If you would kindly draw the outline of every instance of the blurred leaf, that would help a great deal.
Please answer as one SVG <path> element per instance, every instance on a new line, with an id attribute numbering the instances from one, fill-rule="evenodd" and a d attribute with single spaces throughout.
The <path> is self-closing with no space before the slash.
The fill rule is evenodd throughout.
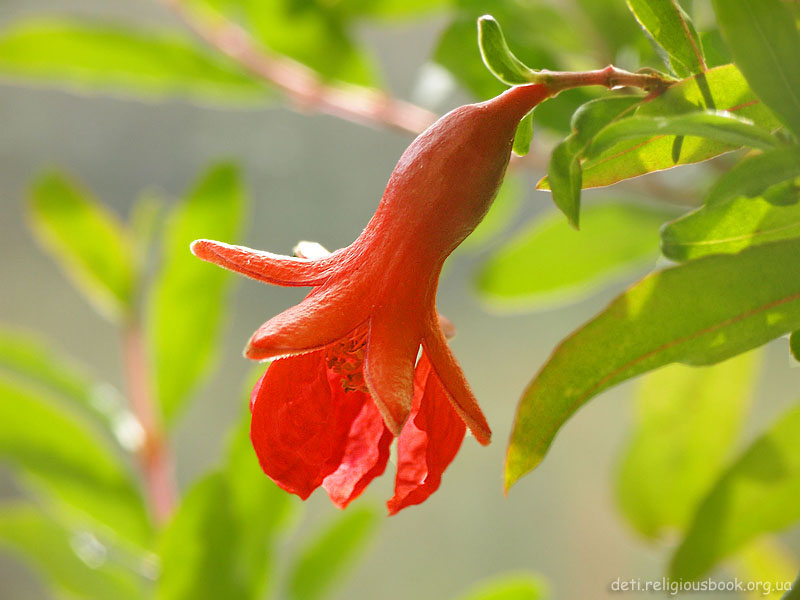
<path id="1" fill-rule="evenodd" d="M 531 82 L 535 73 L 515 56 L 511 51 L 508 46 L 499 23 L 490 15 L 484 15 L 478 19 L 478 43 L 483 61 L 487 68 L 502 82 L 512 86 Z"/>
<path id="2" fill-rule="evenodd" d="M 790 336 L 790 349 L 791 353 L 795 360 L 800 361 L 800 331 L 793 331 Z"/>
<path id="3" fill-rule="evenodd" d="M 26 475 L 32 484 L 77 512 L 83 517 L 104 525 L 123 538 L 143 547 L 149 540 L 151 533 L 149 519 L 137 484 L 128 470 L 114 454 L 91 430 L 72 415 L 44 400 L 22 387 L 0 380 L 0 449 L 0 456 L 17 470 Z"/>
<path id="4" fill-rule="evenodd" d="M 249 439 L 249 410 L 245 419 L 235 429 L 227 460 L 221 469 L 207 476 L 193 486 L 161 539 L 162 575 L 159 580 L 156 597 L 160 600 L 174 600 L 192 598 L 263 599 L 268 577 L 272 570 L 275 539 L 291 508 L 292 498 L 264 475 L 259 466 Z"/>
<path id="5" fill-rule="evenodd" d="M 210 169 L 182 203 L 174 210 L 165 228 L 162 254 L 163 266 L 151 294 L 148 326 L 152 347 L 157 395 L 165 420 L 173 421 L 197 383 L 208 371 L 218 338 L 229 279 L 225 271 L 196 259 L 189 250 L 190 242 L 202 238 L 232 241 L 236 239 L 245 204 L 245 199 L 238 171 L 233 165 L 221 164 Z"/>
<path id="6" fill-rule="evenodd" d="M 791 589 L 782 597 L 782 600 L 800 600 L 800 575 L 799 573 L 792 585 Z"/>
<path id="7" fill-rule="evenodd" d="M 300 553 L 291 569 L 288 587 L 288 599 L 293 600 L 320 600 L 326 596 L 359 554 L 364 551 L 364 547 L 372 535 L 378 523 L 378 517 L 374 511 L 363 508 L 351 509 L 340 514 L 327 528 L 315 535 L 308 545 Z"/>
<path id="8" fill-rule="evenodd" d="M 734 65 L 726 65 L 674 84 L 656 98 L 642 101 L 634 116 L 663 118 L 709 109 L 734 113 L 741 118 L 748 119 L 761 128 L 771 130 L 780 125 L 772 113 L 754 97 L 743 77 Z M 674 161 L 673 150 L 675 136 L 666 134 L 640 137 L 620 142 L 600 155 L 583 163 L 583 187 L 587 188 L 607 185 L 636 176 L 685 164 L 695 163 L 732 150 L 735 146 L 711 140 L 691 136 L 684 139 L 678 161 Z"/>
<path id="9" fill-rule="evenodd" d="M 215 7 L 234 20 L 242 20 L 250 32 L 272 53 L 287 56 L 306 65 L 315 71 L 325 80 L 338 80 L 361 85 L 371 86 L 378 84 L 378 74 L 372 59 L 358 44 L 352 32 L 354 24 L 346 6 L 337 6 L 339 2 L 299 2 L 295 0 L 230 0 L 227 6 Z M 214 4 L 213 1 L 206 0 L 205 4 Z"/>
<path id="10" fill-rule="evenodd" d="M 637 375 L 672 362 L 700 365 L 713 364 L 760 345 L 800 327 L 800 264 L 796 259 L 800 250 L 800 241 L 791 240 L 754 247 L 735 255 L 711 256 L 649 275 L 617 298 L 602 312 L 563 341 L 524 393 L 518 408 L 506 463 L 506 487 L 539 464 L 560 427 L 579 407 L 603 390 Z"/>
<path id="11" fill-rule="evenodd" d="M 800 520 L 800 504 L 797 500 L 800 495 L 800 445 L 797 441 L 800 430 L 800 405 L 788 412 L 750 446 L 723 474 L 702 502 L 685 537 L 671 560 L 670 577 L 694 580 L 703 576 L 720 561 L 736 552 L 759 535 L 782 530 Z"/>
<path id="12" fill-rule="evenodd" d="M 663 209 L 629 203 L 608 203 L 588 207 L 585 211 L 585 225 L 582 232 L 576 232 L 557 214 L 549 214 L 512 238 L 480 270 L 477 279 L 477 287 L 487 299 L 501 306 L 519 306 L 530 307 L 583 296 L 614 279 L 648 263 L 654 263 L 658 253 L 658 227 L 674 213 Z"/>
<path id="13" fill-rule="evenodd" d="M 640 98 L 636 96 L 608 96 L 588 102 L 577 109 L 571 120 L 571 134 L 554 148 L 548 166 L 548 176 L 537 185 L 541 189 L 551 189 L 554 203 L 565 215 L 573 227 L 578 228 L 580 216 L 580 190 L 582 186 L 582 171 L 580 161 L 588 144 L 598 131 L 624 114 L 637 104 Z"/>
<path id="14" fill-rule="evenodd" d="M 77 184 L 59 173 L 49 173 L 39 178 L 34 185 L 30 199 L 32 225 L 42 244 L 84 294 L 106 315 L 114 320 L 127 318 L 132 309 L 136 276 L 136 266 L 130 234 L 121 222 L 93 198 L 79 188 Z"/>
<path id="15" fill-rule="evenodd" d="M 669 61 L 675 73 L 680 77 L 686 77 L 706 70 L 701 44 L 697 33 L 689 17 L 681 8 L 676 0 L 627 0 L 627 4 L 639 23 L 666 52 L 669 56 Z"/>
<path id="16" fill-rule="evenodd" d="M 763 153 L 746 157 L 724 175 L 718 179 L 709 193 L 705 201 L 707 205 L 719 204 L 727 200 L 741 196 L 757 196 L 772 185 L 800 176 L 800 147 L 794 146 L 776 148 Z"/>
<path id="17" fill-rule="evenodd" d="M 513 220 L 517 213 L 521 203 L 523 191 L 520 178 L 511 173 L 507 173 L 503 181 L 500 189 L 487 214 L 476 228 L 459 247 L 463 250 L 475 249 L 484 245 L 506 229 Z"/>
<path id="18" fill-rule="evenodd" d="M 800 566 L 788 550 L 781 545 L 776 539 L 767 536 L 760 538 L 744 547 L 734 558 L 735 571 L 738 579 L 745 581 L 762 582 L 773 587 L 770 594 L 764 589 L 752 591 L 744 596 L 750 600 L 772 599 L 776 600 L 782 597 L 783 592 L 777 589 L 778 583 L 791 582 Z"/>
<path id="19" fill-rule="evenodd" d="M 341 11 L 354 16 L 364 16 L 392 20 L 408 18 L 417 18 L 435 12 L 441 12 L 452 4 L 451 0 L 341 0 L 335 4 Z"/>
<path id="20" fill-rule="evenodd" d="M 65 20 L 32 20 L 17 24 L 0 34 L 0 73 L 11 78 L 57 85 L 85 92 L 112 92 L 144 98 L 186 97 L 205 102 L 229 104 L 233 101 L 259 102 L 264 99 L 267 89 L 233 64 L 199 48 L 191 41 L 175 34 L 133 29 L 96 23 Z"/>
<path id="21" fill-rule="evenodd" d="M 532 110 L 522 118 L 516 130 L 513 142 L 513 152 L 519 156 L 524 156 L 529 153 L 531 144 L 533 137 L 533 123 L 534 111 Z"/>
<path id="22" fill-rule="evenodd" d="M 43 387 L 95 415 L 105 424 L 109 432 L 129 450 L 134 443 L 138 424 L 126 406 L 120 393 L 109 384 L 96 382 L 67 356 L 61 355 L 53 349 L 52 345 L 29 335 L 0 328 L 0 368 Z"/>
<path id="23" fill-rule="evenodd" d="M 700 32 L 701 45 L 704 51 L 706 63 L 708 68 L 712 68 L 733 63 L 733 58 L 718 29 L 708 31 Z"/>
<path id="24" fill-rule="evenodd" d="M 91 600 L 106 598 L 118 600 L 145 599 L 141 583 L 129 570 L 108 562 L 107 549 L 88 532 L 69 530 L 39 510 L 24 504 L 0 504 L 0 547 L 5 547 L 18 554 L 31 564 L 49 583 L 54 590 L 72 598 Z"/>
<path id="25" fill-rule="evenodd" d="M 685 531 L 697 505 L 714 483 L 729 456 L 748 412 L 756 371 L 755 353 L 748 353 L 713 366 L 704 368 L 670 365 L 657 370 L 643 379 L 636 396 L 636 422 L 633 435 L 623 455 L 616 483 L 618 504 L 629 521 L 642 535 L 653 538 L 660 537 L 670 531 Z"/>
<path id="26" fill-rule="evenodd" d="M 753 124 L 750 120 L 739 117 L 731 113 L 714 111 L 704 111 L 667 117 L 636 116 L 616 121 L 603 128 L 593 140 L 589 148 L 588 157 L 594 158 L 623 140 L 648 136 L 663 136 L 668 135 L 695 136 L 734 146 L 747 146 L 764 150 L 774 149 L 778 141 L 769 131 Z"/>
<path id="27" fill-rule="evenodd" d="M 624 3 L 617 0 L 576 0 L 576 4 L 586 16 L 582 19 L 573 19 L 573 23 L 579 23 L 584 22 L 588 25 L 593 26 L 591 31 L 583 31 L 580 39 L 585 44 L 590 41 L 595 49 L 595 55 L 600 55 L 602 59 L 599 64 L 611 63 L 622 52 L 629 50 L 640 41 L 644 42 L 640 47 L 647 47 L 649 54 L 653 54 L 650 44 L 644 40 L 639 27 Z"/>
<path id="28" fill-rule="evenodd" d="M 542 600 L 547 597 L 547 586 L 541 578 L 528 574 L 521 574 L 517 575 L 509 575 L 497 577 L 477 586 L 474 590 L 461 597 L 460 600 Z"/>
<path id="29" fill-rule="evenodd" d="M 699 208 L 666 225 L 661 232 L 663 254 L 674 261 L 684 261 L 711 254 L 734 253 L 748 247 L 785 239 L 800 238 L 800 202 L 786 206 L 773 204 L 763 197 L 753 198 L 740 197 L 723 203 Z"/>
<path id="30" fill-rule="evenodd" d="M 781 119 L 796 135 L 800 136 L 800 43 L 796 22 L 787 8 L 778 0 L 739 0 L 735 2 L 714 0 L 713 4 L 721 32 L 727 41 L 736 63 L 758 97 L 778 114 Z"/>

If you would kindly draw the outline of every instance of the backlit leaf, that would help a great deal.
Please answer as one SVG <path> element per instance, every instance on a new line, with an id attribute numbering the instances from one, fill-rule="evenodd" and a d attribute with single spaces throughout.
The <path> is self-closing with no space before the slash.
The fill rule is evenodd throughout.
<path id="1" fill-rule="evenodd" d="M 245 202 L 237 168 L 223 163 L 210 169 L 172 214 L 166 226 L 162 251 L 163 265 L 150 299 L 149 312 L 149 331 L 153 352 L 157 396 L 165 418 L 169 421 L 173 420 L 199 380 L 208 372 L 220 330 L 223 308 L 230 279 L 225 271 L 196 259 L 189 250 L 190 242 L 202 238 L 236 242 Z"/>
<path id="2" fill-rule="evenodd" d="M 800 430 L 800 406 L 789 411 L 754 442 L 723 474 L 702 502 L 685 537 L 671 561 L 670 574 L 673 578 L 695 579 L 701 577 L 722 560 L 730 556 L 759 535 L 784 529 L 800 520 L 800 503 L 796 502 L 800 494 L 800 446 L 797 441 Z"/>
<path id="3" fill-rule="evenodd" d="M 506 463 L 506 485 L 509 486 L 540 463 L 560 427 L 582 405 L 603 390 L 637 375 L 672 362 L 700 365 L 713 364 L 800 328 L 800 261 L 795 260 L 800 252 L 800 241 L 790 240 L 750 248 L 735 255 L 711 256 L 651 274 L 618 297 L 602 312 L 563 341 L 525 391 L 518 407 Z"/>
<path id="4" fill-rule="evenodd" d="M 778 114 L 782 120 L 796 135 L 800 137 L 800 63 L 797 59 L 800 54 L 800 37 L 795 20 L 789 10 L 778 0 L 739 0 L 732 2 L 725 0 L 714 0 L 713 4 L 721 32 L 727 41 L 735 62 L 746 78 L 756 95 Z"/>
<path id="5" fill-rule="evenodd" d="M 36 489 L 41 490 L 68 508 L 75 515 L 102 525 L 123 538 L 143 547 L 151 535 L 149 519 L 137 484 L 129 471 L 115 454 L 92 430 L 68 412 L 45 400 L 41 394 L 35 394 L 21 386 L 0 380 L 0 450 L 0 457 L 25 477 Z"/>
<path id="6" fill-rule="evenodd" d="M 646 537 L 662 537 L 665 533 L 685 530 L 697 505 L 714 483 L 729 456 L 746 417 L 756 373 L 755 354 L 748 353 L 713 366 L 702 368 L 671 364 L 645 376 L 636 394 L 636 421 L 631 439 L 623 455 L 617 478 L 617 497 L 621 510 L 636 529 Z"/>
<path id="7" fill-rule="evenodd" d="M 800 176 L 800 147 L 794 146 L 787 146 L 748 156 L 738 163 L 728 172 L 717 180 L 708 195 L 705 201 L 707 205 L 717 204 L 739 196 L 757 196 L 772 185 Z"/>
<path id="8" fill-rule="evenodd" d="M 134 299 L 136 267 L 130 234 L 120 221 L 74 182 L 59 173 L 50 173 L 39 178 L 33 187 L 30 198 L 31 220 L 35 232 L 43 245 L 73 281 L 102 312 L 114 320 L 129 316 Z"/>
<path id="9" fill-rule="evenodd" d="M 478 585 L 471 591 L 458 599 L 460 600 L 542 600 L 547 597 L 547 586 L 543 580 L 537 576 L 525 574 L 507 575 L 494 578 Z"/>
<path id="10" fill-rule="evenodd" d="M 18 80 L 34 82 L 87 92 L 117 93 L 147 99 L 160 99 L 168 97 L 185 97 L 203 102 L 229 104 L 233 101 L 261 102 L 265 97 L 267 88 L 232 64 L 201 48 L 190 39 L 174 34 L 69 20 L 34 20 L 17 24 L 0 34 L 0 74 Z"/>

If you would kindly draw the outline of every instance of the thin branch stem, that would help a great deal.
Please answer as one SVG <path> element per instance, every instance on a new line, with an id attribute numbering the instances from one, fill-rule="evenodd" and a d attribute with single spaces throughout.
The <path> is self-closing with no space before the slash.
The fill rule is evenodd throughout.
<path id="1" fill-rule="evenodd" d="M 239 26 L 218 16 L 203 16 L 188 8 L 184 0 L 157 0 L 169 8 L 200 38 L 254 75 L 284 92 L 298 110 L 314 110 L 354 122 L 371 125 L 378 124 L 417 136 L 436 120 L 437 115 L 417 105 L 393 98 L 385 93 L 359 86 L 346 84 L 331 84 L 324 82 L 316 72 L 286 57 L 270 53 Z"/>
<path id="2" fill-rule="evenodd" d="M 578 87 L 593 86 L 597 85 L 606 87 L 610 89 L 622 87 L 631 87 L 640 88 L 649 92 L 661 92 L 673 82 L 654 72 L 646 72 L 632 73 L 610 65 L 602 69 L 579 72 L 568 72 L 541 70 L 536 72 L 536 77 L 531 83 L 542 83 L 557 93 L 564 90 Z"/>
<path id="3" fill-rule="evenodd" d="M 164 523 L 174 509 L 177 499 L 177 487 L 175 481 L 174 462 L 164 434 L 159 422 L 149 390 L 147 361 L 141 333 L 138 323 L 134 322 L 127 326 L 124 333 L 123 356 L 130 405 L 132 411 L 139 421 L 144 431 L 144 441 L 137 452 L 150 507 L 157 523 Z"/>

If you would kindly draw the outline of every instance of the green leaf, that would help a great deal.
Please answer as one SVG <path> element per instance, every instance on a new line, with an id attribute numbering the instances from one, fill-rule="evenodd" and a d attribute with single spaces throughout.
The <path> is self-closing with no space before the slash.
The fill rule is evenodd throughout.
<path id="1" fill-rule="evenodd" d="M 126 407 L 122 394 L 109 384 L 96 382 L 79 366 L 72 361 L 69 356 L 62 355 L 52 348 L 52 344 L 42 341 L 31 335 L 0 329 L 0 368 L 16 376 L 21 377 L 58 395 L 71 403 L 84 409 L 104 423 L 107 429 L 124 448 L 131 449 L 140 441 L 139 437 L 141 430 L 130 411 Z"/>
<path id="2" fill-rule="evenodd" d="M 764 536 L 747 545 L 733 558 L 733 570 L 739 580 L 755 582 L 759 581 L 771 586 L 771 594 L 769 589 L 754 590 L 745 596 L 750 600 L 762 600 L 766 598 L 779 599 L 783 594 L 784 587 L 778 588 L 786 583 L 791 584 L 800 565 L 789 550 L 783 546 L 779 541 L 771 536 Z"/>
<path id="3" fill-rule="evenodd" d="M 106 315 L 113 320 L 127 318 L 132 310 L 137 269 L 130 234 L 120 221 L 73 181 L 58 173 L 50 173 L 40 177 L 33 186 L 30 197 L 31 222 L 34 230 L 43 246 L 59 264 L 80 290 Z"/>
<path id="4" fill-rule="evenodd" d="M 190 242 L 200 238 L 235 241 L 245 204 L 245 199 L 238 172 L 234 165 L 222 164 L 214 167 L 205 174 L 183 203 L 175 209 L 166 226 L 162 251 L 163 265 L 150 297 L 148 326 L 153 355 L 157 396 L 166 421 L 173 421 L 197 383 L 209 370 L 214 348 L 218 343 L 224 303 L 230 279 L 225 271 L 196 259 L 189 250 Z"/>
<path id="5" fill-rule="evenodd" d="M 636 422 L 633 433 L 622 458 L 617 478 L 617 499 L 622 512 L 640 533 L 651 538 L 661 537 L 668 532 L 685 530 L 697 505 L 711 487 L 722 469 L 739 434 L 748 410 L 756 373 L 755 353 L 748 353 L 710 367 L 702 368 L 673 365 L 666 366 L 648 375 L 643 379 L 636 396 Z"/>
<path id="6" fill-rule="evenodd" d="M 711 254 L 734 253 L 748 247 L 785 239 L 794 239 L 800 237 L 800 201 L 790 205 L 775 205 L 763 197 L 753 198 L 741 197 L 718 204 L 699 208 L 666 225 L 661 232 L 663 254 L 674 261 L 684 261 Z"/>
<path id="7" fill-rule="evenodd" d="M 617 298 L 602 312 L 563 341 L 524 393 L 519 405 L 507 457 L 506 482 L 508 487 L 540 463 L 558 430 L 579 407 L 603 390 L 637 375 L 672 362 L 700 365 L 713 364 L 800 328 L 800 262 L 795 259 L 800 251 L 800 241 L 791 240 L 750 248 L 735 255 L 712 256 L 651 274 Z"/>
<path id="8" fill-rule="evenodd" d="M 594 158 L 623 140 L 648 136 L 666 136 L 671 135 L 700 137 L 732 146 L 746 146 L 766 150 L 773 149 L 778 141 L 769 131 L 753 124 L 750 120 L 739 117 L 731 113 L 714 111 L 705 111 L 667 117 L 635 116 L 612 123 L 599 132 L 589 147 L 588 158 Z"/>
<path id="9" fill-rule="evenodd" d="M 479 585 L 473 590 L 460 598 L 460 600 L 542 600 L 547 597 L 547 586 L 541 578 L 530 574 L 519 574 L 496 577 Z"/>
<path id="10" fill-rule="evenodd" d="M 800 176 L 800 147 L 794 146 L 776 148 L 760 154 L 756 154 L 745 158 L 734 166 L 730 171 L 718 179 L 710 191 L 705 201 L 707 205 L 721 204 L 727 200 L 741 196 L 757 196 L 772 185 Z"/>
<path id="11" fill-rule="evenodd" d="M 750 446 L 723 474 L 702 502 L 685 537 L 671 560 L 670 577 L 695 580 L 701 577 L 722 560 L 736 552 L 749 542 L 764 533 L 779 531 L 800 521 L 800 503 L 796 502 L 800 494 L 800 446 L 797 441 L 800 430 L 800 405 L 786 414 Z"/>
<path id="12" fill-rule="evenodd" d="M 739 0 L 735 2 L 714 0 L 713 5 L 721 31 L 727 42 L 736 63 L 746 78 L 756 95 L 766 103 L 796 135 L 800 137 L 800 63 L 797 59 L 800 54 L 800 37 L 795 19 L 786 7 L 778 0 Z"/>
<path id="13" fill-rule="evenodd" d="M 17 504 L 0 504 L 0 546 L 18 554 L 33 566 L 49 583 L 54 590 L 69 597 L 90 600 L 102 598 L 113 598 L 119 600 L 145 599 L 141 580 L 137 579 L 130 570 L 108 561 L 108 549 L 87 531 L 70 530 L 47 515 L 29 505 Z"/>
<path id="14" fill-rule="evenodd" d="M 229 104 L 233 101 L 261 102 L 265 98 L 266 88 L 230 62 L 216 57 L 180 35 L 70 20 L 37 20 L 17 24 L 0 34 L 0 73 L 13 79 L 55 85 L 84 92 L 110 92 L 157 100 L 169 97 L 184 97 L 204 102 Z"/>
<path id="15" fill-rule="evenodd" d="M 667 53 L 674 71 L 680 77 L 686 77 L 706 70 L 706 67 L 699 38 L 689 17 L 678 4 L 676 0 L 627 0 L 627 4 L 639 23 L 650 35 Z"/>
<path id="16" fill-rule="evenodd" d="M 291 568 L 288 587 L 288 599 L 293 600 L 320 600 L 326 596 L 364 547 L 377 526 L 378 518 L 375 512 L 364 508 L 356 509 L 351 508 L 336 518 L 327 528 L 315 535 L 307 546 L 301 550 L 299 556 Z"/>
<path id="17" fill-rule="evenodd" d="M 800 600 L 800 573 L 792 585 L 791 589 L 783 596 L 782 595 L 782 600 Z"/>
<path id="18" fill-rule="evenodd" d="M 37 489 L 45 492 L 75 514 L 105 526 L 119 536 L 141 547 L 148 543 L 151 533 L 151 527 L 140 491 L 130 472 L 93 431 L 69 413 L 20 386 L 0 380 L 0 450 L 0 457 L 17 470 Z"/>
<path id="19" fill-rule="evenodd" d="M 676 83 L 656 98 L 642 101 L 634 116 L 645 117 L 667 117 L 701 111 L 705 109 L 731 112 L 742 118 L 751 120 L 757 126 L 770 131 L 781 125 L 770 110 L 757 100 L 741 73 L 732 65 L 726 65 Z M 622 141 L 598 156 L 582 163 L 584 188 L 603 186 L 651 172 L 702 161 L 734 149 L 733 145 L 698 137 L 688 137 L 684 139 L 678 161 L 674 159 L 673 152 L 675 140 L 675 135 L 656 135 L 640 137 Z"/>
<path id="20" fill-rule="evenodd" d="M 580 191 L 582 184 L 582 171 L 580 161 L 590 140 L 604 127 L 624 114 L 637 104 L 640 98 L 636 96 L 608 96 L 588 102 L 576 110 L 571 121 L 571 134 L 553 149 L 548 168 L 548 177 L 539 182 L 537 188 L 552 190 L 554 204 L 567 216 L 571 225 L 577 229 L 579 225 L 580 209 Z"/>
<path id="21" fill-rule="evenodd" d="M 800 331 L 793 331 L 790 336 L 790 350 L 792 355 L 796 360 L 800 362 Z"/>
<path id="22" fill-rule="evenodd" d="M 528 154 L 533 137 L 533 123 L 534 111 L 532 110 L 522 118 L 516 130 L 513 142 L 513 152 L 519 156 L 524 156 Z"/>
<path id="23" fill-rule="evenodd" d="M 501 81 L 509 85 L 525 84 L 531 82 L 535 73 L 515 56 L 511 51 L 508 46 L 499 23 L 491 15 L 484 15 L 478 19 L 478 43 L 482 59 L 487 68 Z"/>
<path id="24" fill-rule="evenodd" d="M 608 203 L 588 207 L 585 211 L 584 229 L 578 234 L 558 214 L 551 214 L 534 222 L 531 226 L 513 238 L 494 255 L 478 272 L 477 287 L 485 298 L 498 306 L 527 308 L 551 304 L 586 295 L 614 279 L 648 263 L 653 264 L 658 254 L 658 228 L 673 213 L 657 208 L 629 203 Z"/>
<path id="25" fill-rule="evenodd" d="M 158 582 L 156 597 L 160 600 L 182 600 L 188 598 L 223 598 L 235 600 L 258 600 L 263 598 L 268 578 L 272 573 L 276 538 L 292 507 L 293 499 L 265 476 L 259 466 L 249 438 L 250 415 L 248 411 L 232 437 L 227 460 L 222 467 L 193 486 L 165 531 L 160 544 L 162 574 Z"/>

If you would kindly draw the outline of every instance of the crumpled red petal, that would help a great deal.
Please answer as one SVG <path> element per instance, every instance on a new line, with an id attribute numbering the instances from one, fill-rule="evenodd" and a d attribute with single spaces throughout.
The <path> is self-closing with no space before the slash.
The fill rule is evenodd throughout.
<path id="1" fill-rule="evenodd" d="M 331 382 L 331 386 L 336 386 L 340 389 L 335 395 L 333 402 L 344 401 L 342 397 L 348 394 L 357 394 L 363 397 L 364 401 L 361 411 L 352 423 L 344 453 L 339 468 L 324 479 L 323 485 L 334 504 L 343 509 L 353 500 L 360 495 L 369 483 L 384 472 L 390 455 L 390 447 L 394 437 L 385 425 L 382 417 L 376 406 L 367 395 L 360 392 L 346 392 L 341 389 L 339 378 L 334 376 Z"/>
<path id="2" fill-rule="evenodd" d="M 364 403 L 364 394 L 344 394 L 333 401 L 324 352 L 320 351 L 273 362 L 254 389 L 251 401 L 252 410 L 251 439 L 261 466 L 265 473 L 282 488 L 305 499 L 320 485 L 326 477 L 338 469 L 344 456 L 353 422 L 361 411 Z"/>
<path id="3" fill-rule="evenodd" d="M 398 439 L 398 461 L 394 497 L 387 502 L 389 513 L 394 514 L 405 507 L 421 503 L 439 488 L 443 473 L 455 457 L 463 441 L 466 431 L 466 425 L 451 404 L 447 393 L 438 379 L 424 350 L 416 370 L 414 404 L 411 415 Z"/>

